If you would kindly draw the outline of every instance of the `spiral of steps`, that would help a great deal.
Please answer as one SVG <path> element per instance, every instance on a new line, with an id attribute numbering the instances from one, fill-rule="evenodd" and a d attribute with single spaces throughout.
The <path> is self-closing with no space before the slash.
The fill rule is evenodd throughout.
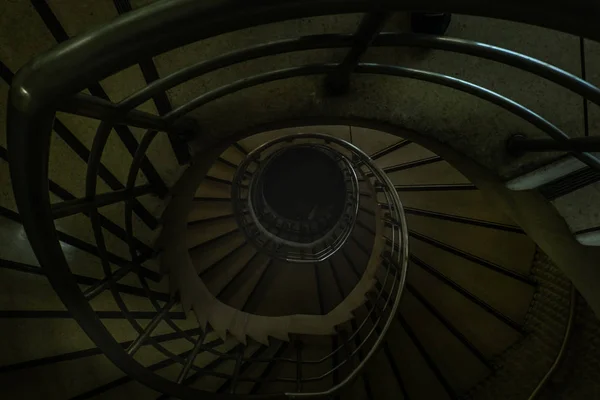
<path id="1" fill-rule="evenodd" d="M 593 198 L 576 197 L 580 190 L 594 191 L 599 177 L 593 106 L 600 103 L 600 90 L 585 80 L 584 37 L 598 40 L 593 11 L 547 9 L 541 14 L 507 2 L 506 14 L 460 0 L 447 10 L 488 17 L 511 18 L 580 35 L 583 73 L 579 76 L 568 63 L 547 64 L 555 46 L 568 53 L 570 35 L 521 23 L 454 14 L 449 33 L 484 40 L 489 32 L 519 31 L 522 37 L 539 35 L 552 44 L 532 49 L 539 60 L 520 53 L 522 43 L 492 34 L 491 45 L 463 39 L 405 33 L 411 10 L 439 11 L 447 5 L 425 1 L 418 7 L 394 2 L 290 0 L 260 3 L 132 0 L 96 1 L 31 0 L 7 3 L 0 24 L 0 62 L 1 116 L 8 128 L 0 130 L 0 238 L 0 393 L 8 398 L 93 399 L 227 399 L 320 397 L 342 399 L 474 399 L 597 398 L 600 394 L 596 377 L 598 313 L 597 224 Z M 584 97 L 585 133 L 574 121 Z M 579 17 L 577 27 L 560 17 L 564 14 Z M 568 92 L 557 107 L 548 100 Z M 506 79 L 503 68 L 519 72 Z"/>
<path id="2" fill-rule="evenodd" d="M 397 316 L 391 323 L 389 337 L 380 356 L 381 367 L 369 366 L 378 377 L 368 372 L 369 379 L 348 391 L 361 393 L 365 385 L 375 391 L 374 398 L 456 398 L 494 371 L 493 359 L 513 344 L 524 334 L 523 323 L 534 293 L 535 283 L 530 273 L 535 246 L 509 218 L 491 208 L 477 188 L 443 159 L 415 143 L 381 132 L 345 126 L 333 127 L 298 128 L 298 132 L 329 132 L 331 139 L 352 140 L 354 145 L 369 152 L 373 161 L 389 178 L 406 209 L 410 241 L 410 264 L 405 290 Z M 210 326 L 224 339 L 228 333 L 245 343 L 248 338 L 268 346 L 268 337 L 284 341 L 282 356 L 296 361 L 279 372 L 276 367 L 261 377 L 282 381 L 262 386 L 255 393 L 295 392 L 300 378 L 304 390 L 324 390 L 335 385 L 342 375 L 334 373 L 320 380 L 312 381 L 328 372 L 339 360 L 304 366 L 299 379 L 295 364 L 308 359 L 320 360 L 336 349 L 343 339 L 334 335 L 350 338 L 349 352 L 362 341 L 358 328 L 371 306 L 372 294 L 382 284 L 377 281 L 357 291 L 370 264 L 381 262 L 381 250 L 376 249 L 377 238 L 391 245 L 392 237 L 389 209 L 382 194 L 363 180 L 356 224 L 346 243 L 329 259 L 309 264 L 278 259 L 257 247 L 236 222 L 232 194 L 236 171 L 258 144 L 262 146 L 271 142 L 294 143 L 292 138 L 302 138 L 303 133 L 293 134 L 288 130 L 261 133 L 234 144 L 218 155 L 203 177 L 187 190 L 178 190 L 178 196 L 188 197 L 187 208 L 175 198 L 170 201 L 176 213 L 165 212 L 171 222 L 179 213 L 186 218 L 186 230 L 178 234 L 165 223 L 169 239 L 163 245 L 167 248 L 184 242 L 194 272 L 218 302 L 248 314 L 245 318 L 234 316 L 221 304 L 211 306 L 219 310 L 212 313 L 200 289 L 190 282 L 190 274 L 173 287 L 189 302 L 201 324 Z M 341 309 L 347 321 L 336 320 L 330 331 L 320 331 L 319 317 Z M 297 328 L 292 321 L 279 326 L 275 318 L 298 314 L 313 316 L 313 321 Z M 166 249 L 164 259 L 172 278 L 180 258 Z M 250 361 L 245 372 L 254 377 L 261 369 Z M 357 294 L 359 302 L 348 305 L 349 298 Z M 282 345 L 278 343 L 264 351 L 278 351 Z M 191 184 L 186 172 L 181 181 Z M 458 208 L 461 215 L 447 213 Z M 322 335 L 333 342 L 324 344 Z M 238 326 L 244 320 L 246 331 Z"/>
<path id="3" fill-rule="evenodd" d="M 233 144 L 205 162 L 192 163 L 173 188 L 174 193 L 164 214 L 163 236 L 157 241 L 161 255 L 160 272 L 167 274 L 160 284 L 148 280 L 141 286 L 126 275 L 118 279 L 118 297 L 129 312 L 131 320 L 111 321 L 108 329 L 117 338 L 120 331 L 131 330 L 131 322 L 153 312 L 152 299 L 160 312 L 136 328 L 142 334 L 123 345 L 142 363 L 165 356 L 172 358 L 147 365 L 157 373 L 199 390 L 245 394 L 269 394 L 326 391 L 341 381 L 348 372 L 341 368 L 329 372 L 357 348 L 362 359 L 365 335 L 377 326 L 375 315 L 369 312 L 381 281 L 363 278 L 381 262 L 382 249 L 393 241 L 388 208 L 382 195 L 363 174 L 357 216 L 353 231 L 341 249 L 322 262 L 291 262 L 273 257 L 250 241 L 236 221 L 231 195 L 235 172 L 255 146 L 299 135 L 291 132 L 328 132 L 322 136 L 352 144 L 370 155 L 370 159 L 389 178 L 405 209 L 410 238 L 410 260 L 405 290 L 396 316 L 392 320 L 382 348 L 361 378 L 343 392 L 343 397 L 371 398 L 456 398 L 496 371 L 493 360 L 526 335 L 523 326 L 536 286 L 530 271 L 536 246 L 509 218 L 492 208 L 478 189 L 442 158 L 414 142 L 374 130 L 345 126 L 315 126 L 260 133 Z M 105 392 L 112 398 L 143 394 L 147 389 L 116 380 L 72 398 L 83 398 Z M 182 256 L 190 258 L 193 274 L 216 300 L 210 307 L 199 287 L 179 285 L 178 275 Z M 111 302 L 109 292 L 93 297 L 93 304 L 105 306 Z M 156 291 L 168 289 L 182 299 L 183 306 Z M 318 319 L 340 309 L 344 318 L 324 322 Z M 248 316 L 240 329 L 240 320 L 225 310 L 237 310 Z M 77 362 L 97 367 L 94 359 L 84 358 Z M 184 218 L 183 231 L 177 233 L 177 218 Z M 144 285 L 154 290 L 144 302 Z M 301 326 L 292 322 L 301 313 Z M 298 378 L 298 364 L 303 365 Z"/>

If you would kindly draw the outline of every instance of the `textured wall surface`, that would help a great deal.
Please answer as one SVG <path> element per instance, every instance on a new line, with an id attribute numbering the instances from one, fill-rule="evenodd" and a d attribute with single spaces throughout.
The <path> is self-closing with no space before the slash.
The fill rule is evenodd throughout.
<path id="1" fill-rule="evenodd" d="M 560 347 L 568 318 L 570 301 L 570 283 L 546 255 L 538 250 L 533 263 L 532 273 L 539 282 L 539 286 L 532 303 L 525 324 L 527 335 L 495 361 L 499 368 L 496 374 L 491 376 L 472 390 L 469 398 L 478 399 L 527 399 L 538 383 L 551 366 Z"/>
<path id="2" fill-rule="evenodd" d="M 574 327 L 566 353 L 561 366 L 539 399 L 600 399 L 600 321 L 580 296 L 579 296 Z"/>
<path id="3" fill-rule="evenodd" d="M 467 397 L 474 399 L 528 399 L 537 384 L 552 365 L 561 345 L 569 314 L 570 300 L 570 282 L 545 254 L 538 250 L 533 265 L 532 272 L 538 281 L 539 285 L 527 317 L 525 328 L 528 332 L 527 336 L 495 361 L 499 368 L 498 372 L 476 386 Z M 540 394 L 539 399 L 600 399 L 600 321 L 585 302 L 581 296 L 577 295 L 577 303 L 572 331 L 565 355 L 557 370 Z"/>

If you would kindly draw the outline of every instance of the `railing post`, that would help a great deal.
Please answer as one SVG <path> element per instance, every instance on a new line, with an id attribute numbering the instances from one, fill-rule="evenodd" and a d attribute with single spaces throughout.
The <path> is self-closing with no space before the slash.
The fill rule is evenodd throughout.
<path id="1" fill-rule="evenodd" d="M 179 384 L 181 384 L 187 376 L 193 365 L 196 357 L 201 350 L 206 336 L 207 331 L 205 329 L 198 337 L 193 349 L 188 357 L 184 366 L 180 372 L 176 381 Z"/>
<path id="2" fill-rule="evenodd" d="M 296 340 L 295 344 L 296 350 L 296 392 L 301 392 L 302 390 L 302 356 L 303 344 L 300 340 Z"/>
<path id="3" fill-rule="evenodd" d="M 348 92 L 350 84 L 350 76 L 361 58 L 382 28 L 390 13 L 384 10 L 379 5 L 375 10 L 366 14 L 363 18 L 354 37 L 354 42 L 352 47 L 344 59 L 335 70 L 327 75 L 325 79 L 325 89 L 328 94 L 336 96 L 344 95 Z"/>

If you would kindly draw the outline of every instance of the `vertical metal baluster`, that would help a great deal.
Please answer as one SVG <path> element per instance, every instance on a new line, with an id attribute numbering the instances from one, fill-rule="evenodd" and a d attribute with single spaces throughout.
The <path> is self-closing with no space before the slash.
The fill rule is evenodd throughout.
<path id="1" fill-rule="evenodd" d="M 338 356 L 339 352 L 335 352 L 335 353 L 332 358 L 332 369 L 334 369 L 332 376 L 333 386 L 337 385 L 340 381 L 339 374 L 339 369 L 337 369 L 337 368 L 339 364 L 339 358 Z M 332 351 L 338 348 L 338 338 L 337 336 L 333 336 L 331 340 Z M 332 400 L 339 400 L 340 396 L 335 394 L 332 398 Z"/>
<path id="2" fill-rule="evenodd" d="M 325 87 L 329 94 L 334 95 L 342 95 L 348 92 L 351 74 L 357 65 L 360 59 L 382 28 L 389 15 L 389 13 L 378 6 L 375 10 L 366 14 L 363 18 L 356 32 L 353 46 L 344 59 L 335 70 L 328 75 L 325 80 Z"/>
<path id="3" fill-rule="evenodd" d="M 352 357 L 352 350 L 350 346 L 349 337 L 348 333 L 345 329 L 341 331 L 340 332 L 340 337 L 343 343 L 344 350 L 346 354 L 346 357 L 348 364 L 355 368 L 356 364 L 356 359 Z"/>
<path id="4" fill-rule="evenodd" d="M 192 366 L 195 359 L 199 352 L 206 337 L 206 329 L 199 336 L 193 349 L 186 361 L 186 363 L 180 373 L 177 379 L 177 383 L 180 384 L 182 383 L 188 374 Z"/>
<path id="5" fill-rule="evenodd" d="M 362 375 L 362 379 L 364 388 L 366 394 L 367 400 L 373 400 L 373 396 L 371 387 L 366 370 Z M 358 350 L 358 359 L 362 361 L 364 357 L 364 353 L 362 349 L 358 349 L 361 343 L 360 334 L 356 334 L 354 341 L 354 345 Z M 355 319 L 350 322 L 353 333 L 358 331 L 358 325 Z M 365 304 L 366 307 L 368 307 L 368 300 Z"/>
<path id="6" fill-rule="evenodd" d="M 323 299 L 323 294 L 320 281 L 319 271 L 319 267 L 318 263 L 314 263 L 314 271 L 316 284 L 319 309 L 320 315 L 324 315 L 325 313 L 325 309 Z"/>
<path id="7" fill-rule="evenodd" d="M 84 296 L 89 302 L 105 290 L 112 284 L 116 284 L 117 282 L 131 271 L 133 265 L 128 265 L 122 268 L 121 268 L 114 273 L 109 277 L 103 279 L 97 283 L 88 287 L 83 293 Z"/>
<path id="8" fill-rule="evenodd" d="M 253 395 L 257 394 L 263 384 L 272 382 L 268 377 L 277 363 L 276 359 L 282 356 L 287 349 L 288 349 L 290 344 L 286 342 L 287 343 L 280 343 L 279 347 L 272 358 L 272 361 L 269 361 L 266 368 L 262 372 L 251 389 L 248 394 Z"/>
<path id="9" fill-rule="evenodd" d="M 133 356 L 145 341 L 149 338 L 151 334 L 154 330 L 164 318 L 177 301 L 175 298 L 166 303 L 163 308 L 151 321 L 140 336 L 130 345 L 126 351 L 128 355 Z"/>
<path id="10" fill-rule="evenodd" d="M 236 357 L 236 362 L 233 375 L 232 376 L 230 388 L 229 390 L 231 394 L 235 394 L 235 388 L 240 375 L 240 371 L 242 364 L 244 353 L 244 347 L 240 347 L 240 348 Z"/>
<path id="11" fill-rule="evenodd" d="M 303 343 L 299 340 L 297 340 L 295 344 L 296 346 L 296 392 L 300 393 L 302 390 L 302 357 Z"/>

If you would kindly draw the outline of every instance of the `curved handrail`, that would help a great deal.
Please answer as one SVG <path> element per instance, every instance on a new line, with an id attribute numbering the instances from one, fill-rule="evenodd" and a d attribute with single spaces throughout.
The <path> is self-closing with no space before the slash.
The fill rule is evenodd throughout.
<path id="1" fill-rule="evenodd" d="M 600 89 L 572 74 L 546 63 L 516 52 L 482 43 L 459 39 L 424 35 L 384 33 L 376 37 L 373 46 L 413 46 L 430 48 L 477 56 L 499 62 L 543 77 L 589 99 L 600 106 Z M 227 67 L 240 62 L 284 52 L 303 50 L 310 48 L 329 48 L 347 46 L 352 36 L 331 34 L 310 36 L 264 44 L 229 53 L 212 60 L 195 64 L 158 80 L 122 101 L 116 107 L 125 111 L 140 104 L 155 95 L 161 90 L 166 90 L 182 83 L 184 79 L 192 79 L 220 68 Z M 407 68 L 406 71 L 421 72 L 420 76 L 429 78 L 415 78 L 442 84 L 441 79 L 450 83 L 445 85 L 461 90 L 492 102 L 520 116 L 557 140 L 565 140 L 569 137 L 540 116 L 512 100 L 492 91 L 466 81 L 458 87 L 459 79 L 427 71 L 416 70 Z M 273 71 L 234 82 L 206 93 L 177 108 L 158 120 L 172 123 L 191 111 L 221 97 L 249 87 L 275 80 L 296 77 L 292 67 L 286 70 Z M 334 64 L 328 65 L 324 64 L 298 67 L 306 75 L 334 72 Z M 591 153 L 572 153 L 583 162 L 595 168 L 600 168 L 600 161 Z M 380 65 L 384 68 L 395 68 L 396 72 L 390 75 L 412 77 L 416 76 L 400 75 L 398 71 L 402 67 Z M 83 101 L 84 96 L 77 99 Z M 492 101 L 491 96 L 497 100 Z"/>
<path id="2" fill-rule="evenodd" d="M 464 80 L 437 73 L 398 66 L 373 64 L 357 64 L 354 73 L 376 74 L 410 78 L 429 82 L 456 89 L 488 101 L 516 115 L 544 132 L 556 140 L 568 140 L 569 136 L 547 120 L 531 110 L 512 100 L 495 92 Z M 271 82 L 300 76 L 317 75 L 335 72 L 339 64 L 316 64 L 268 72 L 248 78 L 242 79 L 204 94 L 194 99 L 174 110 L 164 117 L 169 120 L 175 120 L 184 116 L 193 110 L 220 98 L 244 89 Z M 595 168 L 600 168 L 600 160 L 591 153 L 584 152 L 582 153 L 574 153 L 581 161 Z"/>
<path id="3" fill-rule="evenodd" d="M 97 317 L 73 277 L 60 247 L 53 221 L 48 190 L 48 146 L 56 105 L 94 82 L 134 64 L 139 60 L 200 39 L 243 28 L 302 17 L 370 11 L 372 2 L 365 0 L 310 0 L 269 2 L 254 4 L 225 2 L 215 8 L 194 0 L 175 0 L 156 3 L 118 18 L 113 23 L 66 42 L 31 61 L 16 75 L 11 88 L 8 122 L 8 140 L 11 175 L 17 203 L 25 229 L 35 254 L 61 299 L 89 336 L 115 364 L 146 385 L 180 398 L 195 398 L 197 391 L 173 383 L 150 372 L 126 354 Z M 388 0 L 379 3 L 390 11 L 418 10 L 423 11 L 447 11 L 516 20 L 559 29 L 600 40 L 600 33 L 596 28 L 596 19 L 600 12 L 600 4 L 589 4 L 583 0 L 571 0 L 566 6 L 509 0 L 491 7 L 477 0 L 454 0 L 451 5 L 441 0 L 409 0 L 400 4 L 396 1 Z M 360 64 L 356 73 L 375 72 L 426 80 L 443 84 L 482 97 L 516 113 L 558 140 L 564 140 L 566 135 L 544 119 L 518 104 L 495 93 L 460 80 L 429 72 L 397 67 Z M 574 92 L 583 93 L 598 104 L 598 90 L 582 84 L 580 79 L 564 74 L 555 68 L 547 68 L 539 62 L 526 62 L 514 53 L 503 53 L 487 47 L 480 49 L 485 58 L 511 60 L 517 66 L 569 86 Z M 439 46 L 467 53 L 474 49 L 462 43 L 421 38 L 412 42 L 416 45 Z M 291 77 L 299 71 L 314 73 L 330 72 L 335 65 L 311 66 L 285 72 Z M 169 118 L 156 118 L 160 123 L 179 116 L 172 113 Z M 599 163 L 584 153 L 587 163 Z M 382 35 L 379 43 L 391 40 Z M 89 193 L 93 198 L 95 193 L 90 188 Z"/>
<path id="4" fill-rule="evenodd" d="M 324 15 L 364 12 L 371 11 L 372 5 L 371 0 L 284 0 L 257 4 L 224 1 L 222 5 L 215 7 L 193 0 L 173 0 L 154 3 L 121 16 L 110 24 L 91 31 L 61 44 L 54 49 L 37 57 L 25 66 L 13 79 L 12 101 L 14 106 L 23 113 L 41 109 L 56 100 L 83 90 L 90 81 L 98 81 L 134 64 L 140 59 L 149 58 L 173 48 L 222 33 L 264 24 L 291 19 Z M 390 0 L 378 1 L 379 6 L 391 12 L 400 11 L 442 11 L 513 20 L 561 30 L 600 41 L 600 33 L 597 29 L 597 17 L 600 13 L 600 4 L 577 0 L 571 0 L 567 4 L 530 2 L 511 0 L 504 1 L 491 7 L 484 2 L 469 0 L 454 0 L 451 4 L 443 0 L 412 0 L 401 2 Z M 77 65 L 77 69 L 68 69 L 73 65 Z"/>
<path id="5" fill-rule="evenodd" d="M 529 72 L 562 86 L 575 93 L 587 98 L 600 106 L 600 89 L 579 77 L 552 65 L 520 53 L 485 43 L 450 37 L 407 33 L 395 33 L 385 32 L 376 36 L 370 46 L 387 47 L 397 46 L 418 47 L 453 52 L 488 59 Z M 200 62 L 186 67 L 153 82 L 118 103 L 118 108 L 124 111 L 133 109 L 159 93 L 173 88 L 190 80 L 220 69 L 244 62 L 278 54 L 307 50 L 347 47 L 352 45 L 354 35 L 346 34 L 320 34 L 276 41 L 257 45 L 227 53 L 210 60 Z"/>

